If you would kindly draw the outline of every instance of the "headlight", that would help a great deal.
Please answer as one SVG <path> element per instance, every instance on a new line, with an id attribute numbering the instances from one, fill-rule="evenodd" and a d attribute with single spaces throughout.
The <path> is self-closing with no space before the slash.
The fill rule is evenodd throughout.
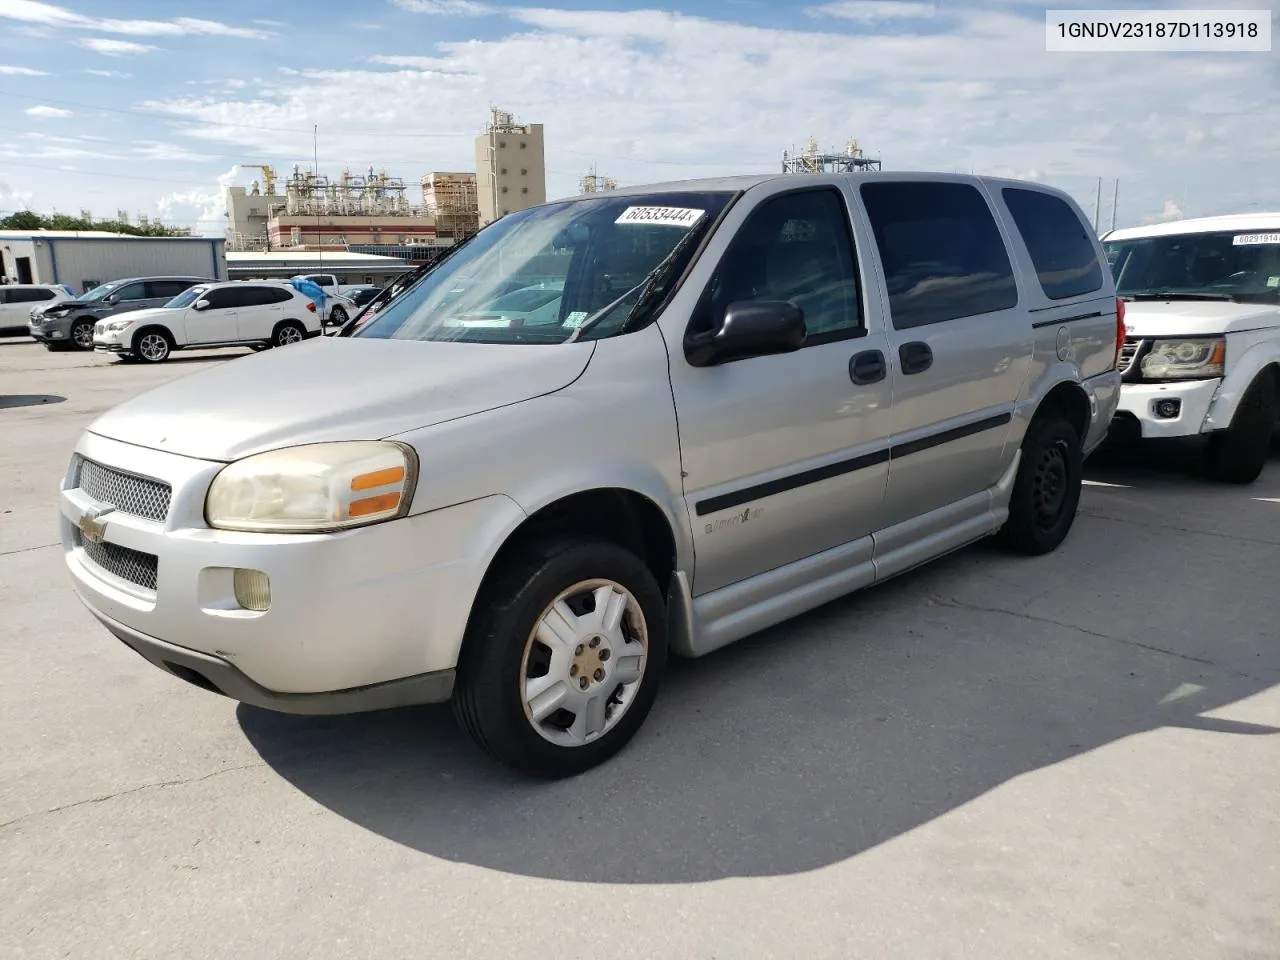
<path id="1" fill-rule="evenodd" d="M 124 330 L 135 322 L 133 319 L 122 319 L 120 320 L 113 320 L 101 325 L 104 331 L 109 332 L 118 332 Z"/>
<path id="2" fill-rule="evenodd" d="M 215 478 L 206 497 L 206 519 L 211 527 L 228 530 L 302 533 L 334 531 L 401 517 L 408 509 L 416 483 L 417 459 L 411 448 L 395 442 L 357 441 L 312 444 L 258 454 L 228 465 Z"/>
<path id="3" fill-rule="evenodd" d="M 1155 342 L 1152 349 L 1142 360 L 1141 371 L 1144 377 L 1152 379 L 1205 379 L 1223 376 L 1225 357 L 1225 340 L 1221 338 L 1199 338 L 1182 340 L 1161 340 Z"/>

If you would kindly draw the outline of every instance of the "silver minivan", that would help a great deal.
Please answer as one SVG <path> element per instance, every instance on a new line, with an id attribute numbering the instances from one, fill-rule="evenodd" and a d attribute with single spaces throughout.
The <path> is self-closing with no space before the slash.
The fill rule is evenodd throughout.
<path id="1" fill-rule="evenodd" d="M 75 591 L 109 631 L 159 668 L 206 689 L 283 713 L 341 713 L 452 699 L 460 722 L 492 755 L 520 769 L 556 776 L 583 771 L 613 755 L 637 731 L 655 700 L 669 654 L 696 657 L 990 535 L 1018 554 L 1046 554 L 1066 539 L 1078 509 L 1084 457 L 1103 440 L 1117 405 L 1123 313 L 1099 242 L 1073 199 L 1041 184 L 958 175 L 879 173 L 732 178 L 633 188 L 537 206 L 505 216 L 462 243 L 375 315 L 332 336 L 245 358 L 169 382 L 104 414 L 80 437 L 60 489 L 62 543 Z"/>
<path id="2" fill-rule="evenodd" d="M 51 350 L 74 348 L 84 350 L 93 350 L 94 325 L 105 318 L 129 311 L 160 307 L 195 284 L 209 281 L 204 278 L 185 276 L 154 277 L 121 279 L 102 284 L 76 298 L 61 301 L 32 311 L 29 322 L 29 333 Z"/>

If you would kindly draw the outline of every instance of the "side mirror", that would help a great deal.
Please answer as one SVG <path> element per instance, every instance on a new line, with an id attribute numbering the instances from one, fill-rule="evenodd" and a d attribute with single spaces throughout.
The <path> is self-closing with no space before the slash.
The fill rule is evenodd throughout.
<path id="1" fill-rule="evenodd" d="M 686 357 L 692 366 L 709 366 L 752 357 L 792 352 L 804 346 L 807 336 L 803 310 L 789 301 L 742 301 L 729 305 L 718 329 L 686 337 L 684 345 Z"/>
<path id="2" fill-rule="evenodd" d="M 199 311 L 207 309 L 210 306 L 209 301 L 202 299 L 197 301 L 193 305 L 193 309 Z"/>
<path id="3" fill-rule="evenodd" d="M 104 298 L 104 303 L 109 305 L 113 305 L 119 302 L 120 298 L 117 294 L 111 294 Z"/>

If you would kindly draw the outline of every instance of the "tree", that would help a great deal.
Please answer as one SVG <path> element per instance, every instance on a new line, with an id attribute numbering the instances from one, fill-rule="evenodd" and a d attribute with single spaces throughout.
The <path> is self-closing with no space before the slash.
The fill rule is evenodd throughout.
<path id="1" fill-rule="evenodd" d="M 109 220 L 87 219 L 66 214 L 54 214 L 46 216 L 25 209 L 0 219 L 0 229 L 15 230 L 26 230 L 99 231 L 151 237 L 180 236 L 190 236 L 191 230 L 168 226 L 153 221 L 144 226 Z"/>

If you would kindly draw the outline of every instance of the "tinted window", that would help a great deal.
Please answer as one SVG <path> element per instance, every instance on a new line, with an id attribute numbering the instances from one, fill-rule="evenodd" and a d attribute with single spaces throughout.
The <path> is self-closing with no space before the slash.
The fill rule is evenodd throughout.
<path id="1" fill-rule="evenodd" d="M 753 211 L 739 230 L 714 274 L 693 329 L 707 330 L 716 327 L 730 304 L 753 300 L 786 300 L 802 308 L 810 344 L 845 338 L 863 328 L 853 248 L 844 204 L 839 194 L 831 190 L 813 190 L 774 197 Z"/>
<path id="2" fill-rule="evenodd" d="M 147 299 L 172 299 L 185 291 L 192 285 L 194 281 L 176 280 L 155 280 L 146 282 Z"/>
<path id="3" fill-rule="evenodd" d="M 201 299 L 208 301 L 210 308 L 223 309 L 240 305 L 239 290 L 232 287 L 225 287 L 208 291 Z"/>
<path id="4" fill-rule="evenodd" d="M 142 282 L 136 282 L 123 286 L 112 294 L 119 300 L 124 301 L 141 300 L 146 298 L 146 284 Z"/>
<path id="5" fill-rule="evenodd" d="M 189 306 L 199 299 L 201 294 L 205 292 L 205 288 L 201 286 L 193 286 L 179 294 L 166 304 L 164 305 L 169 308 L 181 308 Z"/>
<path id="6" fill-rule="evenodd" d="M 861 193 L 882 259 L 894 328 L 904 329 L 1012 308 L 1018 302 L 1011 262 L 984 196 L 969 184 L 930 182 L 904 183 L 863 183 Z"/>
<path id="7" fill-rule="evenodd" d="M 1104 275 L 1093 244 L 1092 235 L 1069 205 L 1056 196 L 1035 190 L 1006 188 L 1002 192 L 1004 200 L 1027 247 L 1041 286 L 1047 297 L 1056 300 L 1079 296 L 1098 290 L 1103 286 Z"/>
<path id="8" fill-rule="evenodd" d="M 53 299 L 55 295 L 53 291 L 45 289 L 12 289 L 7 291 L 9 303 L 26 303 L 44 301 Z"/>
<path id="9" fill-rule="evenodd" d="M 289 293 L 280 288 L 268 287 L 246 286 L 237 291 L 239 297 L 237 302 L 241 306 L 257 306 L 284 302 L 292 299 Z"/>

